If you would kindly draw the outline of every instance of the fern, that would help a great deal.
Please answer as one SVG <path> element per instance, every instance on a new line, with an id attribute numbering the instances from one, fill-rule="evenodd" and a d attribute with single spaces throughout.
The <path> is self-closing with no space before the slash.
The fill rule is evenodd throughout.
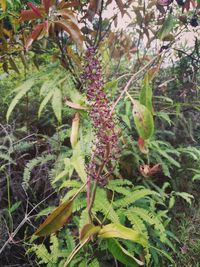
<path id="1" fill-rule="evenodd" d="M 75 241 L 69 229 L 66 229 L 65 235 L 66 237 L 67 248 L 70 253 L 73 249 L 74 249 L 76 244 L 75 245 Z"/>
<path id="2" fill-rule="evenodd" d="M 8 161 L 9 162 L 15 165 L 16 165 L 16 164 L 9 155 L 4 153 L 0 152 L 0 160 Z"/>
<path id="3" fill-rule="evenodd" d="M 147 240 L 148 240 L 148 231 L 142 219 L 136 214 L 135 214 L 128 210 L 129 211 L 125 212 L 125 216 L 126 215 L 128 219 L 131 223 L 136 229 L 137 230 L 144 235 Z"/>
<path id="4" fill-rule="evenodd" d="M 32 142 L 25 141 L 21 141 L 23 142 L 20 142 L 14 145 L 14 152 L 18 152 L 20 153 L 25 152 L 31 149 L 34 145 Z"/>
<path id="5" fill-rule="evenodd" d="M 61 123 L 62 117 L 62 93 L 60 89 L 59 88 L 55 88 L 54 91 L 51 102 L 54 113 L 59 123 Z"/>
<path id="6" fill-rule="evenodd" d="M 166 237 L 165 229 L 163 225 L 159 219 L 157 218 L 155 214 L 154 214 L 150 211 L 143 208 L 135 207 L 133 207 L 124 213 L 127 215 L 128 219 L 131 219 L 131 222 L 134 222 L 134 217 L 136 213 L 136 216 L 140 217 L 141 219 L 142 220 L 149 224 L 154 226 L 155 229 L 159 231 L 160 240 L 163 242 L 165 241 Z"/>
<path id="7" fill-rule="evenodd" d="M 113 204 L 109 202 L 107 198 L 106 193 L 105 191 L 101 189 L 97 189 L 96 197 L 94 203 L 94 211 L 96 212 L 100 212 L 105 216 L 111 221 L 117 223 L 119 223 L 119 218 L 117 214 L 113 208 L 112 205 Z"/>
<path id="8" fill-rule="evenodd" d="M 88 265 L 91 267 L 100 267 L 99 261 L 95 258 L 96 259 L 92 259 L 94 260 Z"/>
<path id="9" fill-rule="evenodd" d="M 83 227 L 83 226 L 89 222 L 88 209 L 86 209 L 88 208 L 84 209 L 81 213 L 79 221 L 79 233 L 80 231 Z"/>
<path id="10" fill-rule="evenodd" d="M 15 89 L 17 90 L 14 90 L 18 92 L 17 94 L 12 101 L 8 109 L 6 116 L 7 121 L 8 121 L 12 112 L 15 107 L 19 102 L 24 95 L 32 88 L 35 82 L 35 80 L 34 79 L 30 79 L 26 81 L 22 84 L 22 85 Z"/>
<path id="11" fill-rule="evenodd" d="M 113 191 L 123 195 L 128 196 L 130 194 L 130 190 L 126 188 L 122 187 L 118 186 L 120 187 L 114 186 L 112 186 L 108 185 L 107 188 Z"/>
<path id="12" fill-rule="evenodd" d="M 56 158 L 54 157 L 56 156 L 49 154 L 47 155 L 45 155 L 37 157 L 31 160 L 27 163 L 25 168 L 24 171 L 23 178 L 23 182 L 26 188 L 28 187 L 28 184 L 30 180 L 32 170 L 37 166 L 40 165 L 42 165 Z"/>
<path id="13" fill-rule="evenodd" d="M 119 208 L 128 206 L 128 205 L 132 204 L 138 200 L 147 196 L 152 195 L 159 195 L 158 193 L 149 189 L 138 189 L 136 190 L 132 192 L 131 191 L 129 195 L 128 195 L 123 198 L 116 200 L 114 203 L 115 208 Z"/>
<path id="14" fill-rule="evenodd" d="M 73 207 L 73 212 L 76 212 L 81 210 L 87 206 L 87 204 L 86 197 L 83 198 L 81 195 L 79 196 L 74 200 Z"/>

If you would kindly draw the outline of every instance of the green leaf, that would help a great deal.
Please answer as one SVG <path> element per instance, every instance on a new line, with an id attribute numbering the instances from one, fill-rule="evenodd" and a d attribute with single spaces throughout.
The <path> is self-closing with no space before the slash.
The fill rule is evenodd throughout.
<path id="1" fill-rule="evenodd" d="M 162 40 L 170 34 L 174 26 L 175 19 L 173 15 L 172 16 L 171 12 L 165 20 L 165 22 L 164 22 L 162 27 L 158 33 L 158 37 L 161 41 Z"/>
<path id="2" fill-rule="evenodd" d="M 67 221 L 71 215 L 72 211 L 72 207 L 73 201 L 71 200 L 67 200 L 67 201 L 63 203 L 54 210 L 39 227 L 35 233 L 34 234 L 38 236 L 46 236 L 55 232 L 61 228 Z"/>
<path id="3" fill-rule="evenodd" d="M 112 238 L 109 238 L 107 241 L 108 249 L 110 252 L 118 261 L 127 266 L 133 267 L 137 267 L 139 263 L 139 265 L 144 265 L 144 263 L 137 259 L 132 255 L 125 249 L 120 245 L 118 241 Z"/>
<path id="4" fill-rule="evenodd" d="M 62 93 L 60 89 L 58 88 L 56 88 L 53 93 L 52 100 L 52 107 L 55 115 L 59 123 L 61 123 L 62 119 Z"/>
<path id="5" fill-rule="evenodd" d="M 138 131 L 139 136 L 145 140 L 150 138 L 152 135 L 154 131 L 154 124 L 153 117 L 150 111 L 143 105 L 138 102 L 139 101 L 134 100 L 133 105 L 133 115 L 137 131 Z"/>
<path id="6" fill-rule="evenodd" d="M 88 224 L 84 225 L 80 232 L 80 242 L 82 243 L 86 241 L 86 240 L 99 232 L 101 228 L 100 226 L 95 226 L 92 224 Z"/>
<path id="7" fill-rule="evenodd" d="M 186 192 L 175 192 L 176 195 L 181 197 L 182 198 L 190 205 L 192 204 L 191 199 L 194 199 L 194 197 L 190 194 Z"/>
<path id="8" fill-rule="evenodd" d="M 8 109 L 6 116 L 7 121 L 9 121 L 10 116 L 13 110 L 23 96 L 31 89 L 35 82 L 35 80 L 33 79 L 29 79 L 31 80 L 28 80 L 22 84 L 22 85 L 15 89 L 18 91 L 19 91 L 12 101 Z"/>
<path id="9" fill-rule="evenodd" d="M 54 113 L 59 123 L 63 122 L 62 121 L 62 93 L 60 89 L 59 88 L 55 88 L 54 92 L 53 93 L 52 100 L 51 102 Z"/>
<path id="10" fill-rule="evenodd" d="M 145 197 L 149 195 L 159 195 L 158 193 L 152 190 L 148 189 L 139 189 L 137 190 L 136 190 L 132 192 L 130 192 L 130 195 L 128 195 L 121 199 L 115 201 L 114 204 L 117 207 L 125 207 L 135 202 L 140 199 Z"/>
<path id="11" fill-rule="evenodd" d="M 53 95 L 54 91 L 53 90 L 49 92 L 45 97 L 41 103 L 39 109 L 38 114 L 39 119 L 44 108 L 50 100 Z"/>
<path id="12" fill-rule="evenodd" d="M 80 177 L 83 182 L 85 182 L 87 178 L 87 174 L 85 168 L 85 161 L 83 151 L 81 147 L 81 143 L 79 141 L 74 148 L 73 151 L 73 155 L 71 159 L 71 163 Z"/>
<path id="13" fill-rule="evenodd" d="M 144 78 L 143 82 L 142 83 L 142 87 L 140 93 L 139 100 L 142 105 L 143 105 L 153 114 L 152 97 L 152 84 L 148 73 L 147 73 Z"/>
<path id="14" fill-rule="evenodd" d="M 148 246 L 147 245 L 147 241 L 143 234 L 142 234 L 137 231 L 130 228 L 128 228 L 120 224 L 111 223 L 102 227 L 98 234 L 99 237 L 102 238 L 111 238 L 115 237 L 133 241 L 137 243 L 138 243 L 144 247 Z"/>

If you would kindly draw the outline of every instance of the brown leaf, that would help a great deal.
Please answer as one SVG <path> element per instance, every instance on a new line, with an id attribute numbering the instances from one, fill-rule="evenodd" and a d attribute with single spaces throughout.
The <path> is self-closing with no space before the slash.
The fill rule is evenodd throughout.
<path id="1" fill-rule="evenodd" d="M 89 5 L 86 16 L 85 17 L 89 19 L 91 21 L 92 21 L 96 13 L 97 14 L 98 14 L 101 8 L 101 6 L 102 0 L 90 0 Z"/>
<path id="2" fill-rule="evenodd" d="M 34 234 L 38 236 L 46 236 L 51 234 L 55 232 L 61 228 L 67 221 L 71 215 L 72 213 L 72 204 L 73 204 L 72 200 L 68 200 L 55 209 L 46 219 L 39 227 L 35 233 Z"/>
<path id="3" fill-rule="evenodd" d="M 33 41 L 37 40 L 39 37 L 40 36 L 41 38 L 41 32 L 42 34 L 43 30 L 47 29 L 48 26 L 46 22 L 39 24 L 33 28 L 33 30 L 31 34 L 26 41 L 25 46 L 26 50 L 32 45 Z"/>
<path id="4" fill-rule="evenodd" d="M 61 20 L 55 21 L 55 24 L 61 27 L 61 29 L 62 29 L 67 32 L 75 43 L 81 48 L 82 48 L 83 44 L 83 39 L 84 39 L 82 34 L 81 33 L 81 32 L 77 25 L 72 22 L 72 21 L 68 19 L 69 20 Z"/>
<path id="5" fill-rule="evenodd" d="M 60 9 L 72 7 L 77 7 L 81 5 L 78 1 L 67 2 L 63 1 L 59 4 L 58 8 L 59 7 Z"/>
<path id="6" fill-rule="evenodd" d="M 86 110 L 89 108 L 85 107 L 84 107 L 77 103 L 74 103 L 70 101 L 66 100 L 65 103 L 66 105 L 72 108 L 82 110 Z"/>
<path id="7" fill-rule="evenodd" d="M 122 16 L 125 14 L 124 5 L 122 1 L 123 0 L 115 0 L 116 3 L 120 11 Z"/>
<path id="8" fill-rule="evenodd" d="M 78 139 L 79 129 L 80 119 L 80 115 L 77 111 L 77 114 L 76 112 L 72 122 L 72 128 L 71 130 L 70 141 L 73 149 L 77 143 Z"/>
<path id="9" fill-rule="evenodd" d="M 56 15 L 61 16 L 66 20 L 68 20 L 68 19 L 72 21 L 75 25 L 77 25 L 78 28 L 78 22 L 75 16 L 75 13 L 72 11 L 67 9 L 63 9 L 61 10 L 56 13 Z"/>
<path id="10" fill-rule="evenodd" d="M 157 164 L 152 167 L 151 167 L 148 165 L 140 165 L 139 170 L 141 174 L 145 177 L 149 177 L 152 176 L 157 173 L 161 171 L 161 166 L 159 163 Z"/>
<path id="11" fill-rule="evenodd" d="M 40 11 L 40 9 L 35 6 L 32 2 L 28 2 L 27 5 L 28 7 L 32 9 L 32 11 L 36 14 L 38 18 L 42 18 L 43 17 Z"/>
<path id="12" fill-rule="evenodd" d="M 21 12 L 20 17 L 20 21 L 29 21 L 34 20 L 39 18 L 38 15 L 34 14 L 36 13 L 31 10 L 24 10 L 22 11 Z"/>
<path id="13" fill-rule="evenodd" d="M 52 1 L 50 0 L 44 0 L 42 1 L 45 9 L 46 14 L 50 13 L 49 12 L 49 9 L 52 5 Z"/>

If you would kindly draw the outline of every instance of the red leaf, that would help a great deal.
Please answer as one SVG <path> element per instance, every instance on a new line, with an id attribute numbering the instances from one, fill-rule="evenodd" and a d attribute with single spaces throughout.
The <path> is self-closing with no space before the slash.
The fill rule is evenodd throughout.
<path id="1" fill-rule="evenodd" d="M 27 4 L 29 8 L 31 8 L 36 15 L 40 18 L 42 18 L 42 15 L 39 8 L 36 7 L 33 3 L 29 2 Z"/>
<path id="2" fill-rule="evenodd" d="M 148 154 L 148 148 L 146 146 L 145 140 L 143 138 L 139 137 L 138 141 L 138 145 L 141 152 L 145 154 Z"/>
<path id="3" fill-rule="evenodd" d="M 70 36 L 75 43 L 80 47 L 84 46 L 83 45 L 83 35 L 82 35 L 80 30 L 77 25 L 72 22 L 72 21 L 68 19 L 69 20 L 61 20 L 55 21 L 55 24 L 60 27 L 60 28 L 68 33 L 69 33 Z"/>
<path id="4" fill-rule="evenodd" d="M 45 22 L 43 23 L 38 25 L 34 27 L 34 28 L 31 34 L 26 41 L 25 46 L 26 50 L 30 47 L 33 42 L 34 41 L 39 37 L 43 29 L 47 28 L 47 23 Z"/>
<path id="5" fill-rule="evenodd" d="M 34 14 L 36 13 L 31 10 L 24 10 L 22 11 L 21 12 L 20 17 L 20 21 L 25 21 L 34 20 L 39 18 L 41 18 L 37 16 L 39 15 Z"/>
<path id="6" fill-rule="evenodd" d="M 80 3 L 78 1 L 75 1 L 71 2 L 61 2 L 58 7 L 61 9 L 66 8 L 72 7 L 76 7 L 80 6 Z"/>
<path id="7" fill-rule="evenodd" d="M 50 0 L 43 0 L 43 4 L 47 15 L 49 13 L 49 9 L 52 5 L 52 1 Z"/>

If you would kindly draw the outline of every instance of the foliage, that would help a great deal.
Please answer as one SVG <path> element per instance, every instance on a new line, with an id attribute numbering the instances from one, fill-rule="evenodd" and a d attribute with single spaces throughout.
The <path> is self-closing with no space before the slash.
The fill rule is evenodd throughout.
<path id="1" fill-rule="evenodd" d="M 188 259 L 186 251 L 198 258 L 197 251 L 199 247 L 197 238 L 192 238 L 193 243 L 185 239 L 181 232 L 177 230 L 176 219 L 180 215 L 176 211 L 199 205 L 197 185 L 200 179 L 199 114 L 199 45 L 197 37 L 199 13 L 199 1 L 135 1 L 128 3 L 118 0 L 114 1 L 118 10 L 109 17 L 104 14 L 112 1 L 27 1 L 0 1 L 0 68 L 0 92 L 2 96 L 0 134 L 0 181 L 3 185 L 1 195 L 3 205 L 0 213 L 2 224 L 8 237 L 0 251 L 5 253 L 2 261 L 5 266 L 13 263 L 8 255 L 15 243 L 15 238 L 22 239 L 28 265 L 57 266 L 114 266 L 120 264 L 124 266 L 167 266 L 183 265 L 187 261 L 195 266 L 195 261 Z M 132 17 L 126 30 L 119 31 L 118 15 Z M 194 42 L 189 46 L 180 42 L 179 38 L 189 32 L 194 36 Z M 186 238 L 191 233 L 182 216 L 181 220 Z M 179 243 L 187 242 L 187 246 L 179 250 Z M 19 264 L 24 265 L 24 258 Z"/>

